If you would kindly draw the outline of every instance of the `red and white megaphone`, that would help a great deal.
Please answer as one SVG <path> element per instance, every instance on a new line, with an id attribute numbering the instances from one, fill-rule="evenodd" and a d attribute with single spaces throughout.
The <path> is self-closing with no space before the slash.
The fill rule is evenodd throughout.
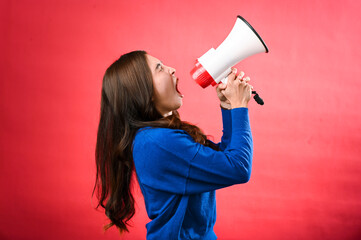
<path id="1" fill-rule="evenodd" d="M 226 78 L 231 71 L 231 67 L 235 65 L 244 59 L 252 55 L 263 52 L 268 53 L 268 48 L 262 39 L 252 26 L 241 16 L 237 16 L 236 22 L 233 28 L 227 37 L 217 49 L 212 48 L 199 58 L 196 61 L 195 67 L 191 71 L 191 76 L 201 87 L 205 88 L 210 85 L 214 86 L 220 82 L 226 83 L 227 78 Z"/>

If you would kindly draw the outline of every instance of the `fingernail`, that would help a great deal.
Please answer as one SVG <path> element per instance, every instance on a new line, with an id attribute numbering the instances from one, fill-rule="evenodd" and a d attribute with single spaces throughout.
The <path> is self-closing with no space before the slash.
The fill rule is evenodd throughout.
<path id="1" fill-rule="evenodd" d="M 236 68 L 232 68 L 232 73 L 237 73 L 237 69 Z"/>

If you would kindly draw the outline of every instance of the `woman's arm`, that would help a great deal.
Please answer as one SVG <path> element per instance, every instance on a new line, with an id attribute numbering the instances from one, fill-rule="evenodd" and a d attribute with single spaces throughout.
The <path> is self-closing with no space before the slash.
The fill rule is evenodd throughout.
<path id="1" fill-rule="evenodd" d="M 133 151 L 134 161 L 139 180 L 142 184 L 154 189 L 179 194 L 191 194 L 205 192 L 229 186 L 235 184 L 247 182 L 250 178 L 252 165 L 253 145 L 252 137 L 249 123 L 248 108 L 237 108 L 231 110 L 232 132 L 231 138 L 226 148 L 222 151 L 216 151 L 210 148 L 195 142 L 185 131 L 172 129 L 156 128 L 144 130 L 137 134 L 134 145 Z"/>
<path id="2" fill-rule="evenodd" d="M 245 183 L 249 181 L 251 175 L 253 151 L 253 141 L 249 122 L 248 109 L 246 108 L 236 108 L 231 110 L 232 118 L 232 132 L 230 140 L 223 152 L 216 152 L 204 146 L 200 146 L 196 155 L 192 160 L 187 182 L 186 193 L 190 194 L 213 190 L 229 186 L 235 184 Z"/>

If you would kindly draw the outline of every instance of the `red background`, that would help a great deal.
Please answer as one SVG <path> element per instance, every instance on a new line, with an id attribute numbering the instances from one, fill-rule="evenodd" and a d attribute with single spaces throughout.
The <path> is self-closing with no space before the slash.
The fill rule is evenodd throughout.
<path id="1" fill-rule="evenodd" d="M 91 196 L 95 174 L 94 151 L 99 117 L 101 81 L 105 69 L 122 54 L 132 50 L 143 49 L 177 70 L 181 90 L 185 96 L 183 106 L 180 110 L 182 118 L 199 126 L 217 142 L 221 135 L 221 117 L 214 88 L 202 89 L 191 80 L 189 73 L 195 60 L 212 47 L 217 47 L 225 38 L 233 27 L 237 15 L 241 15 L 255 27 L 270 49 L 270 53 L 253 56 L 238 64 L 237 68 L 250 76 L 252 84 L 266 102 L 262 107 L 251 101 L 249 108 L 254 140 L 254 166 L 250 183 L 230 187 L 217 192 L 218 219 L 214 230 L 220 239 L 359 239 L 361 235 L 361 122 L 360 93 L 361 25 L 360 16 L 361 2 L 357 0 L 332 1 L 328 0 L 278 1 L 213 1 L 86 1 L 72 0 L 16 1 L 2 0 L 0 4 L 0 67 L 1 71 L 0 90 L 0 165 L 1 198 L 0 239 L 120 239 L 115 227 L 103 234 L 102 226 L 108 222 L 103 212 L 94 210 L 96 202 Z M 145 239 L 145 225 L 148 221 L 140 191 L 136 190 L 137 208 L 130 234 L 125 235 L 123 239 Z"/>

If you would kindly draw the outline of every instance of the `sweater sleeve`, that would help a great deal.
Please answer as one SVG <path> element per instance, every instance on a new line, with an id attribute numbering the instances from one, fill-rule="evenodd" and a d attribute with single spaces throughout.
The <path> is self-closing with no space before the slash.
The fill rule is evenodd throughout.
<path id="1" fill-rule="evenodd" d="M 223 134 L 221 140 L 221 141 L 218 145 L 221 151 L 222 151 L 226 148 L 230 141 L 231 137 L 231 133 L 232 129 L 231 124 L 232 123 L 231 118 L 231 110 L 228 110 L 221 108 L 222 118 L 223 130 Z"/>
<path id="2" fill-rule="evenodd" d="M 167 129 L 143 131 L 142 136 L 137 136 L 133 148 L 133 155 L 137 174 L 140 182 L 145 185 L 154 189 L 179 194 L 190 194 L 206 192 L 229 186 L 234 184 L 245 183 L 249 180 L 251 172 L 253 149 L 253 145 L 247 108 L 231 109 L 232 132 L 229 143 L 223 151 L 216 151 L 210 148 L 197 143 L 185 132 L 181 130 Z"/>

